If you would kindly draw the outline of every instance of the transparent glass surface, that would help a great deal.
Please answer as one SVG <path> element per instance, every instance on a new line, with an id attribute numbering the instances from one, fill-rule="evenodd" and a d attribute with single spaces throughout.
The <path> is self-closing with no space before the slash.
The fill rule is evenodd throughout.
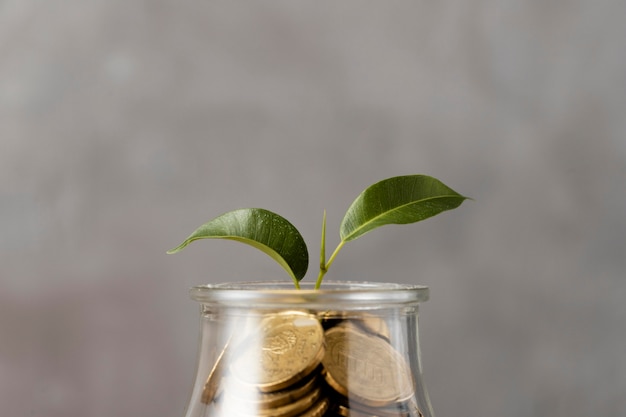
<path id="1" fill-rule="evenodd" d="M 422 379 L 418 331 L 418 304 L 428 299 L 428 287 L 382 283 L 325 281 L 320 290 L 313 289 L 311 284 L 303 284 L 298 291 L 290 281 L 215 284 L 191 288 L 191 298 L 200 303 L 201 326 L 197 373 L 185 417 L 304 416 L 433 417 L 432 411 Z"/>

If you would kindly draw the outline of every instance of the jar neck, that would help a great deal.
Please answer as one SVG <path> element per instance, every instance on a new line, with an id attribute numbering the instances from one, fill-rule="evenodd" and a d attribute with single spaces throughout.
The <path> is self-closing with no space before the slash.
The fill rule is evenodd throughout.
<path id="1" fill-rule="evenodd" d="M 263 309 L 284 308 L 288 306 L 294 308 L 320 310 L 328 309 L 359 310 L 405 308 L 416 307 L 421 302 L 428 300 L 430 290 L 425 286 L 371 282 L 343 281 L 326 281 L 321 289 L 314 289 L 312 284 L 302 284 L 300 289 L 295 289 L 290 282 L 280 281 L 257 281 L 249 282 L 214 284 L 195 287 L 190 290 L 190 295 L 192 299 L 201 303 L 208 308 L 252 308 Z"/>

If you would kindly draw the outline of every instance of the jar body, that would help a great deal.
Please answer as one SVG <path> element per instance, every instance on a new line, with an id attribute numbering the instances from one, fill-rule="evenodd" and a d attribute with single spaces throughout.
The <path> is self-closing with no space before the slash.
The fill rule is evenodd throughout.
<path id="1" fill-rule="evenodd" d="M 282 417 L 303 416 L 348 416 L 432 417 L 433 413 L 422 378 L 418 330 L 418 304 L 428 298 L 427 287 L 357 282 L 325 282 L 320 290 L 304 287 L 298 291 L 284 281 L 210 285 L 192 288 L 190 296 L 201 304 L 201 325 L 197 372 L 185 417 L 268 416 Z"/>

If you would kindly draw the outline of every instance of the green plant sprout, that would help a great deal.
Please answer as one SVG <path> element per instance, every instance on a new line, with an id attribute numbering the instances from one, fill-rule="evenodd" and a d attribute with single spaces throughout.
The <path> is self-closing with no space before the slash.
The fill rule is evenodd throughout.
<path id="1" fill-rule="evenodd" d="M 319 271 L 315 286 L 318 290 L 328 270 L 345 244 L 381 226 L 389 224 L 407 224 L 417 222 L 458 207 L 464 200 L 468 199 L 434 178 L 426 175 L 407 175 L 389 178 L 376 183 L 365 189 L 353 202 L 348 209 L 340 225 L 340 242 L 327 260 L 326 255 L 326 212 L 323 213 Z M 308 249 L 299 231 L 288 221 L 280 215 L 261 208 L 245 208 L 224 213 L 199 227 L 177 247 L 166 253 L 170 254 L 178 252 L 195 240 L 204 239 L 228 239 L 248 244 L 264 252 L 280 264 L 292 279 L 296 288 L 300 288 L 300 282 L 307 272 L 309 261 Z"/>

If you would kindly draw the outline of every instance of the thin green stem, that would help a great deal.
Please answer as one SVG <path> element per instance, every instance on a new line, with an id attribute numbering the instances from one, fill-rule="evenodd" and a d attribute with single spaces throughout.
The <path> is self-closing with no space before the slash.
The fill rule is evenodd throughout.
<path id="1" fill-rule="evenodd" d="M 325 264 L 320 265 L 320 271 L 316 282 L 315 289 L 319 289 L 321 285 L 323 279 L 329 268 L 333 263 L 335 258 L 343 246 L 345 245 L 346 241 L 341 241 L 338 245 Z"/>
<path id="2" fill-rule="evenodd" d="M 326 264 L 326 271 L 330 267 L 334 260 L 337 255 L 343 246 L 345 245 L 346 241 L 341 241 L 329 258 Z"/>
<path id="3" fill-rule="evenodd" d="M 326 251 L 325 247 L 326 243 L 326 211 L 325 209 L 323 213 L 322 230 L 321 237 L 320 258 L 320 269 L 323 269 L 325 267 L 326 259 Z"/>

